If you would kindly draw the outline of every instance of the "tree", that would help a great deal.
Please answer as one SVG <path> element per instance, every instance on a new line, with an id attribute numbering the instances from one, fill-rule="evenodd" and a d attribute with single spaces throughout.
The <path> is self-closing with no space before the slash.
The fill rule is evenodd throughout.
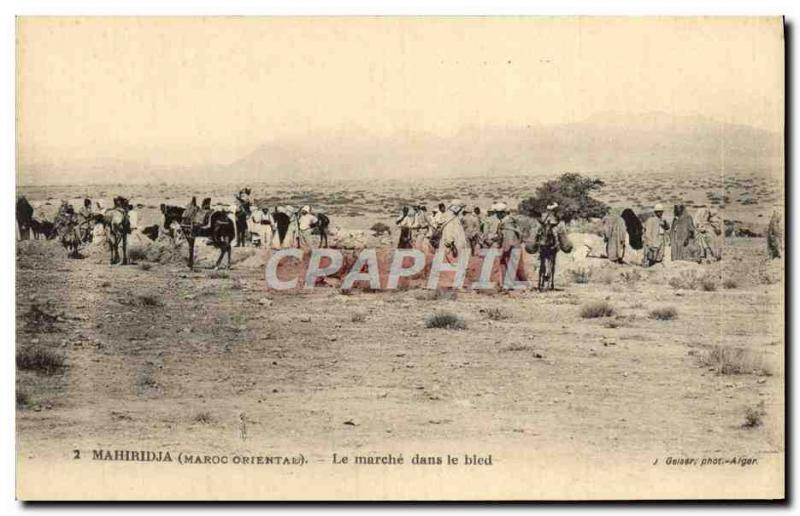
<path id="1" fill-rule="evenodd" d="M 545 211 L 546 207 L 554 202 L 558 204 L 558 214 L 560 219 L 566 222 L 577 219 L 602 218 L 609 212 L 609 206 L 589 195 L 592 191 L 601 188 L 605 184 L 599 179 L 586 178 L 576 173 L 564 173 L 557 179 L 548 181 L 538 187 L 534 196 L 524 200 L 520 203 L 518 209 L 521 214 L 537 217 Z"/>

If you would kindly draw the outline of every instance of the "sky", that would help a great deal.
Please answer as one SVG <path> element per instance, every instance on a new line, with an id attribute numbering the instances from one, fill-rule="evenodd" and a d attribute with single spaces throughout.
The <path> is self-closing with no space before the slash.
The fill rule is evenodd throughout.
<path id="1" fill-rule="evenodd" d="M 264 142 L 331 132 L 362 138 L 428 133 L 447 137 L 467 127 L 570 123 L 605 113 L 628 115 L 655 111 L 679 115 L 694 115 L 781 132 L 783 123 L 783 35 L 781 18 L 417 18 L 41 18 L 18 18 L 17 29 L 17 142 L 20 167 L 30 163 L 67 163 L 114 159 L 186 166 L 234 161 Z"/>

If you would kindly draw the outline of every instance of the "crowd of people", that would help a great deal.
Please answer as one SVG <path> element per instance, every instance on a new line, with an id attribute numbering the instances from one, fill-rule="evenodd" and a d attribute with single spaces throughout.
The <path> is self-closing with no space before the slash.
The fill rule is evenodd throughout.
<path id="1" fill-rule="evenodd" d="M 550 203 L 536 218 L 524 217 L 513 213 L 505 202 L 495 202 L 484 212 L 480 206 L 468 206 L 459 199 L 448 203 L 440 203 L 430 210 L 424 204 L 404 206 L 395 223 L 400 230 L 397 248 L 415 248 L 429 253 L 441 248 L 454 257 L 467 253 L 477 256 L 483 248 L 501 248 L 501 262 L 507 262 L 511 249 L 522 247 L 534 253 L 546 242 L 554 242 L 565 252 L 569 246 L 566 225 L 561 219 L 557 202 Z M 713 208 L 702 207 L 690 212 L 684 204 L 674 205 L 672 219 L 668 221 L 663 206 L 657 203 L 650 212 L 640 217 L 629 210 L 611 210 L 604 220 L 602 233 L 607 259 L 619 263 L 626 261 L 626 250 L 641 249 L 641 265 L 647 268 L 664 261 L 669 249 L 669 260 L 706 263 L 721 260 L 725 227 L 720 214 Z M 236 224 L 236 247 L 248 245 L 275 249 L 288 247 L 313 248 L 312 235 L 319 235 L 318 245 L 327 245 L 326 231 L 329 220 L 323 213 L 315 213 L 310 206 L 276 206 L 271 209 L 260 207 L 252 201 L 250 188 L 244 188 L 234 195 L 235 204 L 225 209 Z M 103 205 L 86 197 L 78 211 L 68 201 L 62 201 L 52 224 L 51 233 L 69 241 L 91 242 L 105 211 Z M 210 214 L 218 208 L 212 207 L 210 198 L 205 198 L 199 206 L 194 196 L 183 210 L 181 225 L 195 227 L 200 235 L 210 223 Z M 131 233 L 139 233 L 138 206 L 124 202 Z"/>
<path id="2" fill-rule="evenodd" d="M 457 256 L 462 252 L 468 251 L 475 256 L 481 248 L 496 247 L 506 249 L 523 244 L 526 229 L 519 217 L 511 213 L 506 203 L 498 202 L 491 205 L 484 217 L 480 206 L 475 206 L 470 209 L 461 201 L 455 200 L 448 205 L 441 203 L 430 213 L 425 205 L 405 206 L 395 223 L 400 229 L 398 248 L 416 248 L 427 251 L 443 247 Z M 552 229 L 560 224 L 556 212 L 557 204 L 551 204 L 538 220 L 540 224 Z"/>
<path id="3" fill-rule="evenodd" d="M 632 246 L 633 237 L 641 241 L 642 257 L 642 266 L 647 267 L 664 262 L 666 249 L 670 250 L 670 261 L 693 261 L 701 263 L 710 263 L 721 259 L 724 228 L 722 219 L 716 210 L 704 207 L 697 209 L 692 215 L 684 204 L 674 205 L 671 224 L 665 219 L 663 205 L 655 204 L 652 214 L 645 215 L 641 228 L 638 228 L 638 217 L 630 210 L 612 210 L 604 221 L 603 237 L 606 244 L 606 255 L 610 261 L 622 263 L 625 258 L 626 249 L 639 245 Z"/>
<path id="4" fill-rule="evenodd" d="M 532 233 L 531 226 L 518 215 L 513 214 L 505 202 L 492 203 L 484 216 L 479 205 L 469 209 L 465 203 L 455 200 L 448 205 L 441 203 L 430 213 L 425 205 L 405 206 L 395 222 L 400 229 L 398 248 L 415 248 L 427 253 L 442 249 L 450 259 L 465 255 L 479 255 L 482 249 L 500 249 L 499 261 L 502 272 L 509 267 L 515 269 L 514 280 L 527 281 L 524 265 L 520 257 L 515 265 L 512 256 L 515 249 L 520 250 L 524 247 L 529 251 L 536 252 L 546 248 L 553 249 L 552 254 L 540 253 L 540 257 L 553 258 L 557 246 L 568 252 L 565 226 L 558 216 L 558 203 L 549 204 L 536 219 L 538 229 Z"/>
<path id="5" fill-rule="evenodd" d="M 528 221 L 510 211 L 506 203 L 496 202 L 484 214 L 479 206 L 468 207 L 459 200 L 448 204 L 441 203 L 430 212 L 425 205 L 405 206 L 395 222 L 400 230 L 398 248 L 416 248 L 427 251 L 442 246 L 456 255 L 463 250 L 475 255 L 483 248 L 498 247 L 507 252 L 511 247 L 525 245 L 530 250 L 537 249 L 549 236 L 566 249 L 570 244 L 565 242 L 566 226 L 559 214 L 559 205 L 553 201 L 541 214 Z M 666 219 L 663 206 L 657 203 L 652 210 L 641 217 L 629 209 L 623 210 L 612 209 L 604 219 L 602 233 L 608 260 L 618 263 L 625 261 L 626 250 L 641 249 L 641 266 L 649 267 L 664 261 L 668 248 L 671 261 L 692 261 L 707 263 L 720 260 L 724 228 L 722 219 L 716 210 L 702 207 L 692 213 L 682 204 L 674 205 L 674 216 L 670 222 Z"/>
<path id="6" fill-rule="evenodd" d="M 235 204 L 229 208 L 235 221 L 236 231 L 236 247 L 243 247 L 251 244 L 257 247 L 263 246 L 275 249 L 289 247 L 312 248 L 312 234 L 316 232 L 324 244 L 326 235 L 324 233 L 328 218 L 323 214 L 314 212 L 310 206 L 306 205 L 298 209 L 292 206 L 276 206 L 272 210 L 255 204 L 251 198 L 252 192 L 250 188 L 244 188 L 234 195 Z M 199 208 L 194 196 L 184 210 L 182 221 L 184 227 L 192 225 L 196 227 L 196 231 L 201 234 L 209 229 L 211 212 L 214 211 L 211 205 L 211 198 L 205 198 Z"/>

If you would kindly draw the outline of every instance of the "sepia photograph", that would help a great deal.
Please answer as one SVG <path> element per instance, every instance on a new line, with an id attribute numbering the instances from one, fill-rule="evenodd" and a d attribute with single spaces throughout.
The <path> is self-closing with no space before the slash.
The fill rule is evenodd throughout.
<path id="1" fill-rule="evenodd" d="M 785 212 L 785 20 L 779 16 L 316 16 L 18 16 L 15 23 L 15 392 L 16 498 L 22 501 L 90 500 L 449 501 L 780 500 L 786 498 Z"/>

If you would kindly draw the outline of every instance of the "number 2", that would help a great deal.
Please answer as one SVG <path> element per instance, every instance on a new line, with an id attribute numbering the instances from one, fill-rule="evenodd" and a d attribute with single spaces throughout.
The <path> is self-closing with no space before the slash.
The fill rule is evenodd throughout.
<path id="1" fill-rule="evenodd" d="M 73 450 L 74 456 L 74 460 L 79 460 L 80 458 L 80 450 L 76 449 Z"/>

